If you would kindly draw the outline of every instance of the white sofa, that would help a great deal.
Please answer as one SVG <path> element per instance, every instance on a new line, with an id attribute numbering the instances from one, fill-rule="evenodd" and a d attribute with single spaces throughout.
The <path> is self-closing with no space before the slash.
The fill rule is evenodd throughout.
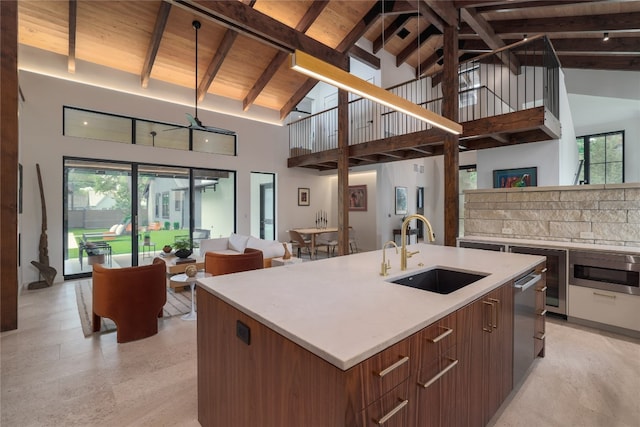
<path id="1" fill-rule="evenodd" d="M 265 240 L 249 236 L 233 233 L 228 237 L 209 239 L 204 239 L 200 241 L 200 254 L 203 258 L 206 252 L 213 252 L 231 254 L 236 254 L 243 253 L 246 248 L 258 249 L 263 252 L 264 264 L 265 267 L 271 267 L 271 258 L 282 257 L 285 253 L 284 245 L 286 245 L 291 254 L 292 248 L 291 243 L 288 242 L 284 243 L 272 240 Z"/>

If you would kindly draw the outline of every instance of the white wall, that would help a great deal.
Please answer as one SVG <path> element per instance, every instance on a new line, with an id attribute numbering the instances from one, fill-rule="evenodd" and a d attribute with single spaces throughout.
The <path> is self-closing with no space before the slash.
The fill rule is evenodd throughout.
<path id="1" fill-rule="evenodd" d="M 569 101 L 575 127 L 576 136 L 622 130 L 625 130 L 625 182 L 640 182 L 640 170 L 637 166 L 640 161 L 640 72 L 567 69 L 564 71 L 567 77 L 567 89 L 569 93 Z"/>
<path id="2" fill-rule="evenodd" d="M 288 136 L 286 127 L 245 120 L 206 111 L 199 112 L 203 123 L 238 130 L 238 156 L 234 157 L 67 137 L 62 135 L 62 113 L 64 105 L 171 123 L 182 122 L 187 108 L 183 106 L 21 71 L 19 75 L 21 88 L 26 100 L 22 106 L 20 117 L 20 162 L 23 166 L 23 212 L 19 218 L 21 237 L 21 270 L 22 284 L 38 280 L 38 270 L 29 263 L 37 259 L 41 222 L 41 212 L 35 165 L 39 163 L 43 177 L 47 210 L 49 263 L 59 271 L 56 281 L 62 281 L 62 238 L 63 211 L 62 188 L 63 156 L 129 161 L 230 170 L 237 172 L 237 232 L 250 234 L 250 212 L 252 207 L 250 192 L 250 172 L 257 170 L 277 173 L 277 221 L 279 225 L 277 236 L 279 240 L 289 240 L 287 228 L 310 226 L 311 211 L 321 206 L 326 209 L 326 205 L 321 196 L 327 186 L 327 178 L 320 176 L 313 170 L 287 168 Z M 297 187 L 311 188 L 311 207 L 297 207 Z"/>

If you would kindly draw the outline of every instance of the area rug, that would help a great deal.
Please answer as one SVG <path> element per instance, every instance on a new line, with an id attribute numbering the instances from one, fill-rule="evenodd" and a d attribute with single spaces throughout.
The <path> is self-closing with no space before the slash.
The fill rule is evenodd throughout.
<path id="1" fill-rule="evenodd" d="M 88 337 L 92 335 L 92 282 L 89 280 L 84 280 L 76 283 L 75 288 L 78 309 L 84 336 Z M 187 291 L 175 293 L 173 290 L 167 290 L 167 301 L 163 308 L 163 314 L 165 318 L 185 314 L 191 311 L 191 292 Z M 98 334 L 116 331 L 116 324 L 110 319 L 102 317 L 100 331 L 95 333 Z"/>

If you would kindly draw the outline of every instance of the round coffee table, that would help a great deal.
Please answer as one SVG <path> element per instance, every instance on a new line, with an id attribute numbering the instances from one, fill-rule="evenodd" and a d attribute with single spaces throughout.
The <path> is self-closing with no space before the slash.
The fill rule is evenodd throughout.
<path id="1" fill-rule="evenodd" d="M 195 277 L 190 277 L 183 273 L 175 275 L 170 277 L 170 281 L 185 285 L 189 284 L 191 291 L 191 311 L 180 318 L 183 320 L 197 320 L 197 315 L 195 309 L 195 304 L 194 300 L 196 280 L 211 276 L 211 274 L 203 271 L 198 271 Z"/>

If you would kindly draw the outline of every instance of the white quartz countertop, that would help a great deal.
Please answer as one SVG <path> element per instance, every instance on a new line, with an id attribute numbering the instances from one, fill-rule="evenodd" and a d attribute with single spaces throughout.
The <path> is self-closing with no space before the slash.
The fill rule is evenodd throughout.
<path id="1" fill-rule="evenodd" d="M 496 237 L 474 236 L 466 236 L 458 239 L 459 241 L 476 242 L 501 243 L 507 244 L 511 246 L 528 246 L 545 248 L 562 249 L 568 250 L 573 249 L 600 252 L 613 252 L 627 254 L 640 254 L 640 247 L 612 245 L 572 242 L 563 241 L 543 240 L 523 239 Z"/>
<path id="2" fill-rule="evenodd" d="M 529 271 L 545 258 L 544 257 L 422 244 L 407 247 L 419 253 L 408 260 L 408 270 L 400 271 L 400 258 L 393 248 L 386 249 L 392 268 L 386 278 L 379 274 L 383 251 L 369 252 L 202 279 L 198 280 L 198 287 L 214 295 L 337 367 L 346 370 L 384 349 L 475 300 L 489 291 Z M 436 267 L 445 267 L 458 270 L 488 274 L 482 279 L 448 295 L 443 295 L 387 282 L 392 280 Z"/>

